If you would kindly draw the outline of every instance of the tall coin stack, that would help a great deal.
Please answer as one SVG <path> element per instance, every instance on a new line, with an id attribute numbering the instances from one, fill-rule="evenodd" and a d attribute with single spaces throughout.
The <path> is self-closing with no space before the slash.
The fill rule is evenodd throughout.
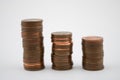
<path id="1" fill-rule="evenodd" d="M 24 53 L 23 57 L 24 67 L 26 70 L 39 70 L 44 68 L 44 58 L 43 60 L 44 54 L 43 40 L 42 31 L 43 31 L 42 28 L 42 20 L 40 19 L 25 19 L 21 21 L 22 30 L 23 46 L 23 53 L 24 51 L 23 55 Z"/>
<path id="2" fill-rule="evenodd" d="M 87 37 L 83 37 L 82 39 L 82 43 L 83 57 L 83 61 L 82 65 L 83 63 L 83 68 L 87 70 L 94 70 L 92 71 L 96 70 L 100 70 L 104 68 L 103 63 L 103 54 L 104 56 L 103 51 L 103 38 L 98 36 L 89 36 Z"/>
<path id="3" fill-rule="evenodd" d="M 52 59 L 51 57 L 52 63 L 53 63 L 52 68 L 56 70 L 67 70 L 71 69 L 73 64 L 72 59 L 72 55 L 71 57 L 72 51 L 72 43 L 73 45 L 72 40 L 72 33 L 70 32 L 60 31 L 62 32 L 54 32 L 51 34 L 52 38 L 51 36 L 52 42 L 52 56 L 51 54 Z"/>

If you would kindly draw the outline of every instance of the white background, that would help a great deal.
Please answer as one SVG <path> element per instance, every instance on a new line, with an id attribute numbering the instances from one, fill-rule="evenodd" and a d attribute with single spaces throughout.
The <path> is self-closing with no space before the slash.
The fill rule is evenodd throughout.
<path id="1" fill-rule="evenodd" d="M 96 80 L 94 79 L 101 80 L 120 80 L 120 48 L 120 0 L 0 0 L 0 80 Z M 21 34 L 21 20 L 26 18 L 41 18 L 45 21 L 43 22 L 44 28 L 44 35 L 45 57 L 45 64 L 46 68 L 44 70 L 38 71 L 28 71 L 24 70 L 22 61 L 23 55 L 22 41 Z M 74 65 L 72 70 L 64 71 L 60 71 L 52 70 L 51 67 L 51 36 L 51 32 L 58 31 L 64 31 L 71 31 L 73 34 L 73 41 L 74 45 L 73 50 L 73 59 Z M 102 36 L 104 39 L 104 61 L 105 69 L 100 71 L 89 71 L 83 70 L 81 65 L 82 61 L 81 41 L 81 37 L 83 36 L 87 36 L 90 35 L 95 35 Z"/>

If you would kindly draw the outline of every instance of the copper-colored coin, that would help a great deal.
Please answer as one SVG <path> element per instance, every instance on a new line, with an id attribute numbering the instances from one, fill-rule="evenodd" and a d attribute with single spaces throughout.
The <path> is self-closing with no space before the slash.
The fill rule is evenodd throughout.
<path id="1" fill-rule="evenodd" d="M 39 62 L 37 63 L 43 62 L 43 59 L 24 59 L 23 62 L 26 63 L 36 63 Z"/>
<path id="2" fill-rule="evenodd" d="M 72 36 L 72 33 L 70 32 L 60 31 L 62 32 L 54 32 L 50 35 L 52 35 L 52 38 L 68 38 Z"/>
<path id="3" fill-rule="evenodd" d="M 42 29 L 44 27 L 41 25 L 37 26 L 22 26 L 21 29 Z"/>
<path id="4" fill-rule="evenodd" d="M 60 67 L 52 65 L 52 69 L 59 70 L 68 70 L 72 69 L 72 66 L 58 66 Z"/>
<path id="5" fill-rule="evenodd" d="M 62 61 L 61 60 L 52 59 L 53 64 L 61 65 L 61 64 L 63 65 L 62 63 L 66 63 L 66 66 L 67 64 L 72 65 L 72 61 L 71 60 L 64 60 L 64 61 L 63 60 Z M 61 64 L 60 63 L 61 63 Z"/>
<path id="6" fill-rule="evenodd" d="M 70 38 L 51 38 L 52 42 L 72 42 L 72 39 Z"/>
<path id="7" fill-rule="evenodd" d="M 52 49 L 52 52 L 57 53 L 69 53 L 67 52 L 72 53 L 72 50 L 70 49 Z"/>
<path id="8" fill-rule="evenodd" d="M 72 43 L 68 45 L 69 44 L 60 45 L 62 44 L 56 44 L 58 43 L 54 44 L 53 42 L 52 48 L 58 48 L 62 49 L 60 48 L 66 49 L 67 48 L 72 49 Z"/>
<path id="9" fill-rule="evenodd" d="M 68 56 L 72 54 L 73 53 L 67 52 L 60 52 L 56 53 L 52 53 L 52 55 L 63 56 Z"/>
<path id="10" fill-rule="evenodd" d="M 97 63 L 95 64 L 99 63 L 103 63 L 103 57 L 84 57 L 83 55 L 83 62 L 93 63 Z"/>
<path id="11" fill-rule="evenodd" d="M 53 64 L 53 66 L 59 67 L 63 67 L 72 66 L 72 63 L 66 63 L 65 65 L 65 62 L 63 63 L 64 65 L 61 65 L 57 63 Z"/>
<path id="12" fill-rule="evenodd" d="M 36 39 L 24 39 L 21 41 L 28 43 L 32 43 L 39 42 L 43 42 L 43 37 Z"/>
<path id="13" fill-rule="evenodd" d="M 69 51 L 67 52 L 72 51 L 71 48 L 65 48 L 67 49 L 62 48 L 64 49 L 60 48 L 52 48 L 53 53 L 55 51 Z"/>
<path id="14" fill-rule="evenodd" d="M 93 71 L 96 70 L 101 70 L 105 67 L 101 64 L 97 65 L 93 64 L 87 64 L 83 62 L 83 67 L 84 69 Z"/>
<path id="15" fill-rule="evenodd" d="M 103 38 L 99 36 L 86 36 L 88 37 L 83 37 L 82 39 L 82 43 L 88 44 L 92 43 L 90 44 L 96 44 L 103 43 Z"/>
<path id="16" fill-rule="evenodd" d="M 87 48 L 89 47 L 82 47 L 82 50 L 86 52 L 103 52 L 103 47 L 94 47 L 96 48 L 91 47 Z"/>
<path id="17" fill-rule="evenodd" d="M 58 58 L 56 57 L 52 57 L 52 62 L 71 62 L 71 60 L 72 62 L 71 57 L 67 58 L 61 58 L 63 57 Z"/>
<path id="18" fill-rule="evenodd" d="M 42 34 L 43 29 L 41 28 L 22 28 L 22 32 L 41 32 Z"/>
<path id="19" fill-rule="evenodd" d="M 102 53 L 94 53 L 96 52 L 92 53 L 88 52 L 90 53 L 83 53 L 84 58 L 85 57 L 89 57 L 88 58 L 90 57 L 93 58 L 91 57 L 96 58 L 103 57 L 105 55 Z"/>
<path id="20" fill-rule="evenodd" d="M 59 45 L 63 46 L 64 45 L 69 46 L 74 44 L 71 42 L 66 42 L 68 41 L 64 42 L 53 42 L 53 45 Z"/>
<path id="21" fill-rule="evenodd" d="M 40 42 L 38 41 L 34 42 L 36 41 L 32 42 L 34 41 L 30 41 L 26 40 L 28 41 L 23 41 L 23 46 L 36 45 L 40 44 Z"/>
<path id="22" fill-rule="evenodd" d="M 73 65 L 73 62 L 72 61 L 68 62 L 55 62 L 53 61 L 52 63 L 57 66 L 62 66 Z"/>
<path id="23" fill-rule="evenodd" d="M 51 57 L 54 57 L 60 59 L 58 58 L 68 59 L 66 58 L 71 58 L 71 55 L 62 56 L 61 54 L 61 56 L 55 55 L 51 55 Z"/>
<path id="24" fill-rule="evenodd" d="M 30 46 L 24 47 L 24 51 L 29 50 L 27 51 L 36 50 L 40 50 L 40 46 L 38 45 L 36 46 Z"/>
<path id="25" fill-rule="evenodd" d="M 24 68 L 27 70 L 35 71 L 36 70 L 40 70 L 45 68 L 43 63 L 33 63 L 29 64 L 31 63 L 27 64 L 29 63 L 24 63 Z"/>
<path id="26" fill-rule="evenodd" d="M 91 59 L 83 58 L 83 62 L 91 64 L 103 64 L 103 59 L 97 59 L 95 60 Z"/>
<path id="27" fill-rule="evenodd" d="M 21 25 L 24 27 L 33 27 L 38 26 L 42 26 L 42 24 L 43 20 L 41 19 L 25 19 L 21 21 Z"/>
<path id="28" fill-rule="evenodd" d="M 39 45 L 37 43 L 35 44 L 25 43 L 24 42 L 23 47 L 34 46 L 34 47 Z"/>
<path id="29" fill-rule="evenodd" d="M 43 55 L 43 53 L 37 52 L 30 52 L 28 53 L 24 53 L 24 57 L 27 58 L 38 58 Z"/>
<path id="30" fill-rule="evenodd" d="M 38 38 L 36 39 L 40 38 L 41 35 L 42 37 L 42 33 L 38 32 L 22 32 L 22 38 L 25 39 L 35 39 Z"/>

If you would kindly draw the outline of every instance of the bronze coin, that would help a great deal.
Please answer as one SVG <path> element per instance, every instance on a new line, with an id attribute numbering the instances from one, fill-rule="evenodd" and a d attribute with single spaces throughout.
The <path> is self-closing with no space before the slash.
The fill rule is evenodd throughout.
<path id="1" fill-rule="evenodd" d="M 53 53 L 55 51 L 68 51 L 68 52 L 73 50 L 70 49 L 72 48 L 52 48 Z"/>
<path id="2" fill-rule="evenodd" d="M 42 29 L 43 27 L 42 23 L 41 25 L 37 26 L 31 26 L 33 25 L 29 26 L 22 26 L 21 29 Z"/>
<path id="3" fill-rule="evenodd" d="M 95 57 L 89 57 L 83 56 L 83 58 L 85 58 L 93 60 L 98 60 L 103 59 L 103 56 L 99 57 L 101 56 Z"/>
<path id="4" fill-rule="evenodd" d="M 27 64 L 29 63 L 24 63 L 24 69 L 32 71 L 44 69 L 45 67 L 43 63 L 31 63 Z"/>
<path id="5" fill-rule="evenodd" d="M 71 55 L 70 55 L 66 56 L 68 55 L 64 56 L 60 56 L 56 55 L 51 55 L 51 57 L 60 58 L 71 58 Z"/>
<path id="6" fill-rule="evenodd" d="M 62 32 L 55 32 L 51 33 L 53 39 L 54 38 L 67 38 L 72 37 L 72 33 L 70 32 L 60 31 Z"/>
<path id="7" fill-rule="evenodd" d="M 41 19 L 25 19 L 21 21 L 21 25 L 25 27 L 33 27 L 38 26 L 42 26 L 42 24 L 43 20 Z"/>
<path id="8" fill-rule="evenodd" d="M 69 62 L 51 62 L 55 65 L 57 65 L 60 66 L 58 65 L 62 66 L 73 65 L 73 64 L 72 60 L 71 62 L 67 63 Z"/>
<path id="9" fill-rule="evenodd" d="M 52 69 L 57 70 L 68 70 L 72 69 L 72 66 L 68 66 L 64 67 L 65 66 L 59 67 L 57 67 L 53 65 L 52 68 Z"/>
<path id="10" fill-rule="evenodd" d="M 27 58 L 31 57 L 30 58 L 34 57 L 37 58 L 38 56 L 38 58 L 42 55 L 44 55 L 42 53 L 38 52 L 29 52 L 27 53 L 28 52 L 24 53 L 24 57 L 29 57 Z"/>
<path id="11" fill-rule="evenodd" d="M 53 42 L 53 45 L 65 46 L 69 46 L 74 44 L 71 42 Z"/>
<path id="12" fill-rule="evenodd" d="M 72 59 L 62 59 L 61 57 L 61 60 L 56 58 L 52 58 L 51 61 L 54 63 L 63 63 L 61 62 L 66 63 L 71 63 L 72 61 Z"/>
<path id="13" fill-rule="evenodd" d="M 52 42 L 72 42 L 72 38 L 51 38 Z"/>
<path id="14" fill-rule="evenodd" d="M 24 51 L 39 51 L 44 50 L 44 47 L 39 45 L 35 46 L 24 46 L 26 47 L 23 46 Z"/>
<path id="15" fill-rule="evenodd" d="M 91 49 L 85 48 L 83 49 L 82 49 L 84 53 L 103 53 L 103 48 L 96 49 L 92 49 L 91 47 Z"/>
<path id="16" fill-rule="evenodd" d="M 84 58 L 85 57 L 89 57 L 87 58 L 92 57 L 90 58 L 94 57 L 96 58 L 99 57 L 97 58 L 102 57 L 105 55 L 102 53 L 97 53 L 99 54 L 95 53 L 83 53 Z"/>
<path id="17" fill-rule="evenodd" d="M 62 49 L 66 48 L 64 49 L 68 48 L 72 49 L 72 44 L 70 45 L 60 45 L 54 44 L 53 43 L 52 48 L 64 48 Z"/>
<path id="18" fill-rule="evenodd" d="M 65 59 L 63 58 L 58 58 L 52 57 L 52 62 L 71 62 L 73 60 L 70 58 Z"/>
<path id="19" fill-rule="evenodd" d="M 22 28 L 22 32 L 38 32 L 42 33 L 43 29 L 41 28 Z"/>
<path id="20" fill-rule="evenodd" d="M 102 59 L 100 60 L 96 60 L 96 61 L 88 59 L 83 58 L 83 62 L 87 64 L 103 64 L 103 60 Z"/>
<path id="21" fill-rule="evenodd" d="M 23 62 L 26 63 L 39 63 L 44 61 L 41 59 L 24 59 Z"/>
<path id="22" fill-rule="evenodd" d="M 73 53 L 67 52 L 68 53 L 64 52 L 60 53 L 61 52 L 57 53 L 52 53 L 52 55 L 63 56 L 68 56 L 72 54 Z"/>
<path id="23" fill-rule="evenodd" d="M 63 56 L 65 54 L 65 53 L 69 53 L 70 54 L 74 52 L 70 51 L 62 50 L 57 51 L 59 50 L 53 50 L 52 52 L 56 54 L 59 54 L 57 55 L 59 56 Z M 61 55 L 58 55 L 60 54 L 61 52 Z M 62 54 L 63 54 L 63 55 L 62 55 Z"/>
<path id="24" fill-rule="evenodd" d="M 104 69 L 104 67 L 101 63 L 101 65 L 99 65 L 87 64 L 83 63 L 83 69 L 88 70 L 94 71 L 95 70 L 100 70 Z"/>
<path id="25" fill-rule="evenodd" d="M 25 39 L 36 39 L 40 38 L 41 35 L 42 37 L 42 33 L 38 32 L 22 32 L 22 38 Z"/>
<path id="26" fill-rule="evenodd" d="M 71 64 L 61 65 L 53 64 L 53 66 L 58 67 L 64 67 L 73 66 Z"/>
<path id="27" fill-rule="evenodd" d="M 86 44 L 93 43 L 91 44 L 98 43 L 96 44 L 100 43 L 103 43 L 103 38 L 99 36 L 89 36 L 85 37 L 82 37 L 82 42 Z"/>
<path id="28" fill-rule="evenodd" d="M 40 45 L 38 44 L 31 44 L 25 43 L 27 44 L 23 43 L 23 47 L 33 46 L 34 47 Z"/>
<path id="29" fill-rule="evenodd" d="M 28 43 L 41 42 L 43 41 L 43 37 L 36 39 L 23 39 L 22 41 L 27 43 L 28 41 Z"/>
<path id="30" fill-rule="evenodd" d="M 69 53 L 67 52 L 72 53 L 72 50 L 70 49 L 52 49 L 52 52 L 55 53 Z"/>
<path id="31" fill-rule="evenodd" d="M 36 45 L 40 44 L 40 41 L 36 40 L 23 40 L 23 45 Z"/>

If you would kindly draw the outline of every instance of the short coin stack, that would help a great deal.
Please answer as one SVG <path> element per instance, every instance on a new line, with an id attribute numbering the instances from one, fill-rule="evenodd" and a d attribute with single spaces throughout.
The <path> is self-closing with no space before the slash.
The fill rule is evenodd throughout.
<path id="1" fill-rule="evenodd" d="M 22 27 L 22 31 L 23 45 L 24 53 L 23 57 L 24 67 L 26 70 L 39 70 L 44 68 L 44 58 L 43 60 L 44 52 L 43 42 L 42 29 L 42 20 L 40 19 L 24 19 L 24 21 L 23 19 L 21 23 Z"/>
<path id="2" fill-rule="evenodd" d="M 83 68 L 87 70 L 100 70 L 104 68 L 103 63 L 103 38 L 98 36 L 89 36 L 87 37 L 83 37 L 82 39 L 82 43 L 83 57 L 83 62 L 82 65 L 83 63 Z"/>
<path id="3" fill-rule="evenodd" d="M 52 43 L 52 56 L 51 54 L 52 58 L 51 59 L 53 64 L 52 67 L 53 69 L 58 70 L 67 70 L 71 69 L 73 64 L 71 55 L 72 53 L 72 43 L 73 45 L 72 40 L 72 33 L 70 32 L 60 31 L 62 32 L 54 32 L 50 35 L 53 37 L 51 37 L 53 45 Z"/>

